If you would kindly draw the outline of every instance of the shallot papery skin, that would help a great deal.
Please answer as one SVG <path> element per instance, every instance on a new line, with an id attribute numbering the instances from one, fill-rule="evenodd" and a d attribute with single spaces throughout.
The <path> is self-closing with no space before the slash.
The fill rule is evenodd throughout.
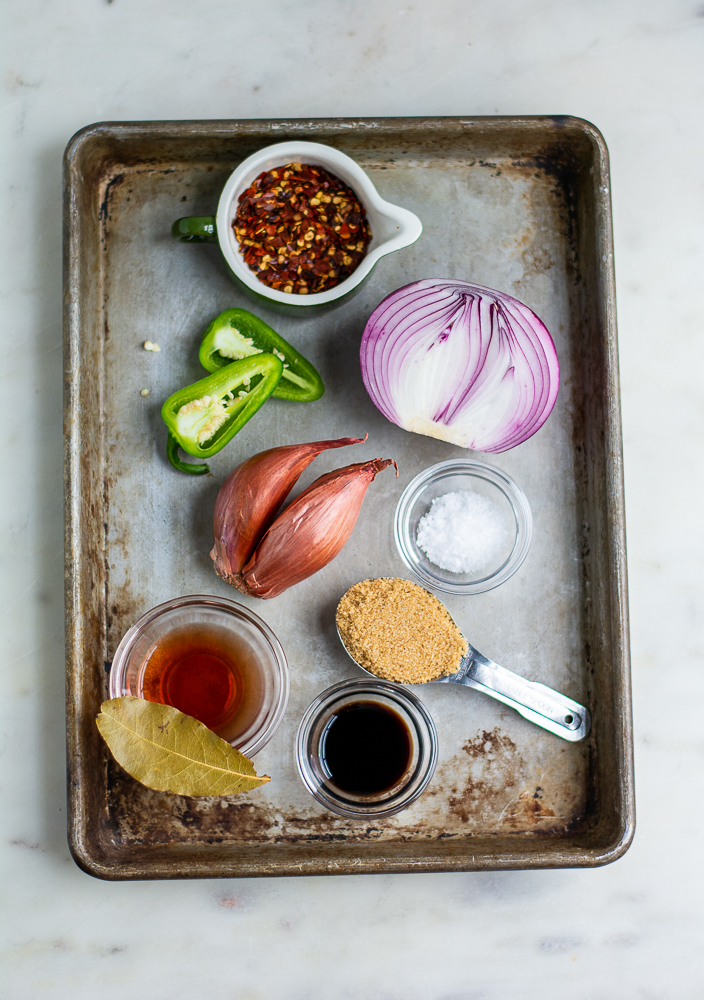
<path id="1" fill-rule="evenodd" d="M 219 491 L 214 510 L 214 545 L 210 554 L 217 573 L 227 582 L 241 589 L 240 572 L 274 519 L 279 509 L 302 473 L 315 458 L 324 451 L 363 442 L 366 438 L 361 439 L 348 437 L 279 447 L 262 452 L 244 461 L 229 474 Z"/>
<path id="2" fill-rule="evenodd" d="M 335 558 L 347 542 L 356 524 L 367 488 L 380 471 L 395 463 L 390 459 L 377 459 L 348 466 L 321 476 L 285 509 L 268 530 L 241 574 L 247 593 L 265 599 L 276 597 L 288 588 L 314 574 Z"/>
<path id="3" fill-rule="evenodd" d="M 490 453 L 501 453 L 525 441 L 541 427 L 554 407 L 559 385 L 559 366 L 554 343 L 545 325 L 529 307 L 507 294 L 461 280 L 423 279 L 393 291 L 373 312 L 365 327 L 360 350 L 361 375 L 372 402 L 389 420 L 409 431 L 430 436 L 467 448 Z"/>

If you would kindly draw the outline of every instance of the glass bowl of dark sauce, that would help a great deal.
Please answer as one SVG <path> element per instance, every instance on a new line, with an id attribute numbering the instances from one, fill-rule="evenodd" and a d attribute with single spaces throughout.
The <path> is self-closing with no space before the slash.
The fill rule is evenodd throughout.
<path id="1" fill-rule="evenodd" d="M 296 760 L 301 779 L 313 796 L 328 809 L 346 817 L 363 819 L 389 816 L 409 806 L 426 788 L 434 773 L 438 754 L 437 732 L 431 717 L 418 697 L 409 691 L 383 681 L 350 680 L 342 682 L 326 690 L 314 700 L 301 720 L 296 741 Z"/>

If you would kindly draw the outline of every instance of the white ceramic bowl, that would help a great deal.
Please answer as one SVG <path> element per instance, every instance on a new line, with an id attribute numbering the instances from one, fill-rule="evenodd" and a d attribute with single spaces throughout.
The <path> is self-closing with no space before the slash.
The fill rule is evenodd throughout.
<path id="1" fill-rule="evenodd" d="M 422 233 L 422 222 L 413 212 L 388 202 L 381 198 L 367 174 L 353 159 L 331 146 L 309 142 L 291 141 L 266 147 L 244 160 L 229 178 L 220 196 L 216 217 L 218 243 L 233 276 L 253 293 L 275 303 L 304 310 L 334 302 L 353 291 L 368 275 L 381 257 L 414 243 Z M 372 237 L 365 256 L 352 274 L 333 288 L 305 296 L 275 290 L 260 281 L 246 263 L 239 249 L 232 225 L 237 209 L 239 196 L 259 174 L 292 162 L 298 162 L 323 167 L 349 185 L 357 196 L 366 212 Z"/>

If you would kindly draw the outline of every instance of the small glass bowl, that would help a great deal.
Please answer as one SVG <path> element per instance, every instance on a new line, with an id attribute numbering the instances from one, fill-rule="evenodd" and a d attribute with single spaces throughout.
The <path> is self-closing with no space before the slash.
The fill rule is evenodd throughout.
<path id="1" fill-rule="evenodd" d="M 224 598 L 202 595 L 193 595 L 175 599 L 152 608 L 129 629 L 120 642 L 111 667 L 109 681 L 109 698 L 128 696 L 144 697 L 143 684 L 147 662 L 161 641 L 176 629 L 201 626 L 223 634 L 241 669 L 244 679 L 244 695 L 236 713 L 223 728 L 216 730 L 220 736 L 247 756 L 252 757 L 272 738 L 281 723 L 289 698 L 289 670 L 285 653 L 275 634 L 263 620 L 244 606 Z"/>
<path id="2" fill-rule="evenodd" d="M 394 530 L 397 549 L 405 564 L 427 588 L 444 593 L 464 596 L 486 592 L 505 582 L 517 571 L 526 558 L 532 538 L 532 515 L 528 501 L 522 490 L 508 474 L 483 462 L 467 459 L 445 461 L 430 467 L 415 477 L 405 489 L 396 508 Z M 435 565 L 417 545 L 416 538 L 420 518 L 428 512 L 434 499 L 447 493 L 471 491 L 491 500 L 501 512 L 506 528 L 506 544 L 493 563 L 474 573 L 456 573 Z"/>
<path id="3" fill-rule="evenodd" d="M 434 773 L 438 756 L 438 738 L 435 725 L 426 708 L 415 694 L 394 684 L 373 680 L 347 680 L 328 688 L 312 702 L 301 720 L 296 739 L 296 762 L 301 779 L 314 798 L 332 812 L 353 819 L 374 819 L 392 815 L 409 806 L 426 788 Z M 370 795 L 356 794 L 341 790 L 333 782 L 323 760 L 325 735 L 333 716 L 343 708 L 359 702 L 374 702 L 395 711 L 405 723 L 412 744 L 410 764 L 402 778 L 387 791 Z"/>

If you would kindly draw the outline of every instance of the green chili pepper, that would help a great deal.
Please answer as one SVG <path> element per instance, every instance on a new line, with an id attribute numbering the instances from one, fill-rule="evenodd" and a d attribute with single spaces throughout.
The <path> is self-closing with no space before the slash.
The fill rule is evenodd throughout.
<path id="1" fill-rule="evenodd" d="M 208 464 L 190 463 L 186 462 L 181 459 L 178 453 L 179 443 L 170 431 L 167 440 L 167 456 L 172 465 L 178 470 L 193 475 L 201 475 L 209 473 L 209 468 Z"/>
<path id="2" fill-rule="evenodd" d="M 203 379 L 172 394 L 162 406 L 162 417 L 169 430 L 168 457 L 176 468 L 194 474 L 203 474 L 209 470 L 207 465 L 192 465 L 178 459 L 177 444 L 190 455 L 199 458 L 208 458 L 220 451 L 257 411 L 272 393 L 280 379 L 283 371 L 283 364 L 279 358 L 268 352 L 233 362 Z"/>
<path id="3" fill-rule="evenodd" d="M 324 393 L 324 387 L 321 377 L 313 365 L 290 344 L 263 321 L 248 311 L 240 308 L 234 308 L 225 311 L 215 318 L 206 331 L 199 353 L 200 362 L 209 372 L 214 372 L 236 360 L 266 352 L 276 355 L 283 363 L 283 375 L 272 395 L 277 398 L 302 402 L 317 400 Z"/>

